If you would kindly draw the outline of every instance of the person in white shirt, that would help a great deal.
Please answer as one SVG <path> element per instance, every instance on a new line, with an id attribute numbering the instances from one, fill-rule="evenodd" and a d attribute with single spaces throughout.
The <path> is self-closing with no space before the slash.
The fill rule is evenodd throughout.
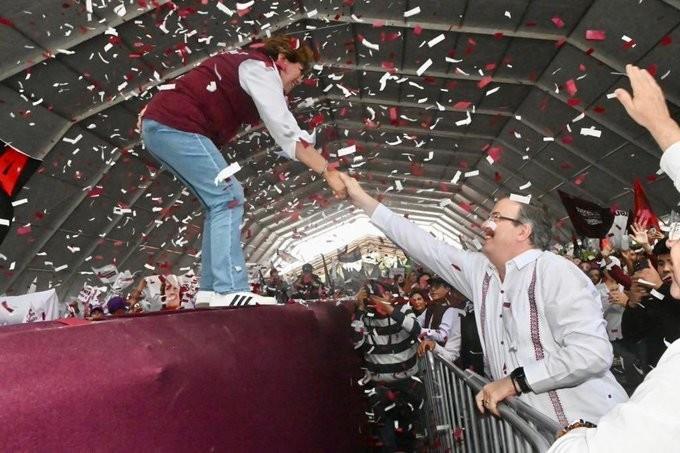
<path id="1" fill-rule="evenodd" d="M 595 422 L 617 404 L 627 400 L 627 395 L 609 371 L 613 357 L 598 293 L 592 283 L 574 264 L 562 257 L 546 251 L 551 238 L 551 225 L 544 212 L 535 206 L 517 202 L 507 198 L 497 202 L 490 217 L 484 224 L 485 242 L 482 253 L 464 251 L 438 240 L 406 219 L 394 213 L 365 192 L 354 178 L 341 174 L 349 195 L 356 205 L 364 209 L 379 228 L 408 254 L 431 269 L 474 302 L 478 328 L 485 356 L 486 373 L 495 380 L 484 387 L 475 398 L 480 412 L 490 411 L 498 416 L 497 404 L 508 397 L 517 395 L 528 404 L 564 426 L 572 419 L 582 418 Z"/>
<path id="2" fill-rule="evenodd" d="M 445 300 L 449 293 L 449 288 L 443 280 L 437 278 L 433 281 L 431 289 L 432 299 L 423 296 L 423 290 L 413 290 L 410 297 L 410 303 L 421 327 L 420 342 L 418 349 L 418 355 L 423 356 L 426 350 L 433 350 L 453 363 L 460 356 L 461 338 L 461 328 L 460 311 L 456 308 L 445 305 L 447 301 Z"/>
<path id="3" fill-rule="evenodd" d="M 549 453 L 581 453 L 611 451 L 619 453 L 646 451 L 657 452 L 677 451 L 680 445 L 680 418 L 678 411 L 680 404 L 680 394 L 677 390 L 677 384 L 680 373 L 680 340 L 675 340 L 668 348 L 659 361 L 656 367 L 636 390 L 629 401 L 619 405 L 601 418 L 597 426 L 592 428 L 583 427 L 579 424 L 570 425 L 550 448 Z M 680 192 L 680 128 L 675 120 L 671 117 L 661 88 L 647 71 L 632 65 L 626 65 L 626 71 L 631 84 L 632 94 L 623 89 L 616 89 L 617 97 L 633 120 L 648 130 L 663 151 L 660 166 Z M 680 298 L 680 241 L 668 241 L 673 267 L 671 294 L 675 299 Z"/>

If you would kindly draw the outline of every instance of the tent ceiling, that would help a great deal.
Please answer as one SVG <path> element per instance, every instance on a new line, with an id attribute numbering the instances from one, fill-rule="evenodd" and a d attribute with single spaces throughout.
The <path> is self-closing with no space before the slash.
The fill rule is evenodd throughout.
<path id="1" fill-rule="evenodd" d="M 680 2 L 673 0 L 622 1 L 618 0 L 531 1 L 527 0 L 348 0 L 255 2 L 249 10 L 239 12 L 235 1 L 192 1 L 92 0 L 92 14 L 86 11 L 87 0 L 2 2 L 0 29 L 0 101 L 4 105 L 0 137 L 44 163 L 21 194 L 29 202 L 16 208 L 13 229 L 0 248 L 0 293 L 22 293 L 37 276 L 38 288 L 59 285 L 62 296 L 74 294 L 90 276 L 91 268 L 115 262 L 121 269 L 176 269 L 192 264 L 200 247 L 201 216 L 198 201 L 144 154 L 135 131 L 136 115 L 161 84 L 183 73 L 213 53 L 245 44 L 267 32 L 296 33 L 320 49 L 321 63 L 291 101 L 300 123 L 317 124 L 319 142 L 332 157 L 339 149 L 355 143 L 357 152 L 340 160 L 355 171 L 364 185 L 394 209 L 424 219 L 438 218 L 441 231 L 459 232 L 465 242 L 479 235 L 478 224 L 502 193 L 531 194 L 547 203 L 555 220 L 565 217 L 555 191 L 559 188 L 604 205 L 630 206 L 632 178 L 641 177 L 656 210 L 666 212 L 678 202 L 668 178 L 656 175 L 661 152 L 647 133 L 629 119 L 617 101 L 606 96 L 627 83 L 621 75 L 627 62 L 653 69 L 667 93 L 673 115 L 680 118 L 680 51 Z M 334 201 L 322 183 L 300 165 L 276 158 L 274 144 L 262 127 L 244 131 L 224 150 L 227 160 L 241 163 L 240 177 L 249 193 L 245 236 L 248 261 L 268 263 L 286 238 L 320 230 L 357 215 L 354 209 Z M 596 41 L 585 39 L 587 30 L 604 30 L 607 39 Z M 459 170 L 463 173 L 478 170 L 480 174 L 452 181 Z M 569 238 L 568 223 L 557 232 L 559 238 Z M 583 135 L 583 128 L 601 132 L 599 137 Z"/>

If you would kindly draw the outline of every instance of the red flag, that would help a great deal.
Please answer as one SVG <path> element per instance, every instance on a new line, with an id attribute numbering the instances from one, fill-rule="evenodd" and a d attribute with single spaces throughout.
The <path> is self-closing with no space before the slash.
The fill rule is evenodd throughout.
<path id="1" fill-rule="evenodd" d="M 14 216 L 12 202 L 16 195 L 40 164 L 40 162 L 27 156 L 0 139 L 0 244 L 3 241 L 9 231 L 11 222 Z"/>
<path id="2" fill-rule="evenodd" d="M 633 182 L 634 198 L 634 206 L 633 213 L 634 221 L 641 224 L 647 229 L 654 228 L 658 231 L 662 231 L 660 229 L 658 218 L 652 209 L 651 205 L 648 200 L 639 178 Z"/>

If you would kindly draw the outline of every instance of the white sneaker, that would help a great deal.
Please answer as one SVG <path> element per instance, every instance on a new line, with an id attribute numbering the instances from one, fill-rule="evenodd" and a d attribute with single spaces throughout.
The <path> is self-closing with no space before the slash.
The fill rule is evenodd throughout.
<path id="1" fill-rule="evenodd" d="M 260 305 L 277 305 L 276 299 L 273 297 L 266 297 L 250 292 L 236 292 L 238 293 L 222 294 L 215 293 L 210 302 L 210 307 L 236 307 Z"/>
<path id="2" fill-rule="evenodd" d="M 209 308 L 212 300 L 216 293 L 213 291 L 200 290 L 196 293 L 195 308 Z"/>

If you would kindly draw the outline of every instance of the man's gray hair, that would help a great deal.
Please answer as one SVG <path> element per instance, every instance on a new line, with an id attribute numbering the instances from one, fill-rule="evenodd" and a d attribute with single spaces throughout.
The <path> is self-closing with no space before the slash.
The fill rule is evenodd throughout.
<path id="1" fill-rule="evenodd" d="M 550 246 L 553 237 L 552 224 L 550 217 L 547 210 L 542 204 L 537 201 L 531 200 L 530 204 L 523 203 L 519 203 L 520 207 L 518 214 L 518 222 L 532 226 L 532 232 L 529 238 L 532 244 L 537 248 L 543 250 L 547 250 Z"/>

